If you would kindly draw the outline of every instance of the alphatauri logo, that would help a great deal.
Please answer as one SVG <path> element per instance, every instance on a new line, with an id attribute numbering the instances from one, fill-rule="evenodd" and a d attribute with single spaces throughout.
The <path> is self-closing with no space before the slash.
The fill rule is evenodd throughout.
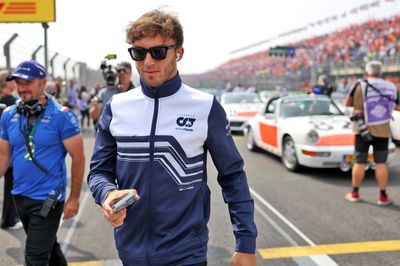
<path id="1" fill-rule="evenodd" d="M 192 128 L 196 119 L 190 115 L 182 115 L 177 118 L 176 123 L 179 127 L 175 129 L 189 131 L 193 131 L 193 128 Z"/>

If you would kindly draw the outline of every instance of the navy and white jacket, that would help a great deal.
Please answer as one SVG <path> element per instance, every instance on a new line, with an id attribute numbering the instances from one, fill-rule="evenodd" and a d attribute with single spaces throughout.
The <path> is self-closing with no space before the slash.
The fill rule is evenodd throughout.
<path id="1" fill-rule="evenodd" d="M 206 261 L 208 234 L 207 223 L 210 216 L 210 192 L 207 182 L 206 158 L 209 151 L 218 172 L 218 181 L 222 189 L 224 200 L 228 204 L 236 242 L 236 251 L 254 254 L 257 231 L 254 221 L 254 204 L 250 195 L 242 159 L 235 146 L 224 110 L 213 96 L 184 85 L 178 74 L 175 78 L 157 87 L 150 87 L 141 80 L 141 87 L 116 95 L 107 103 L 101 116 L 88 179 L 89 186 L 97 203 L 102 204 L 108 191 L 112 189 L 137 189 L 140 199 L 127 208 L 127 216 L 123 225 L 115 229 L 115 239 L 120 259 L 127 265 L 186 265 Z"/>

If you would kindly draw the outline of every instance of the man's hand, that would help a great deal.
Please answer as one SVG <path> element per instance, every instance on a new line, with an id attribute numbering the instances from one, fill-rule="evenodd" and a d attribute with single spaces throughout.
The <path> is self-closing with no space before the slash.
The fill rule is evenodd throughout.
<path id="1" fill-rule="evenodd" d="M 139 198 L 135 189 L 128 189 L 124 190 L 111 190 L 108 194 L 102 206 L 103 210 L 103 215 L 108 221 L 112 226 L 116 227 L 121 226 L 124 222 L 125 217 L 126 219 L 126 208 L 124 208 L 119 211 L 115 213 L 113 211 L 111 207 L 121 199 L 130 193 L 135 192 L 137 196 L 136 195 L 136 200 L 140 199 Z"/>
<path id="2" fill-rule="evenodd" d="M 63 219 L 68 219 L 73 217 L 76 215 L 77 215 L 79 208 L 79 199 L 70 197 L 65 203 L 64 208 L 64 214 Z"/>
<path id="3" fill-rule="evenodd" d="M 99 103 L 98 100 L 98 99 L 96 96 L 91 99 L 91 104 L 95 107 L 97 108 Z"/>
<path id="4" fill-rule="evenodd" d="M 257 266 L 257 264 L 255 254 L 248 253 L 234 252 L 234 253 L 231 260 L 231 266 Z"/>
<path id="5" fill-rule="evenodd" d="M 93 97 L 91 100 L 92 106 L 89 112 L 90 116 L 90 117 L 92 120 L 96 120 L 100 117 L 102 109 L 102 103 L 100 102 L 99 101 L 98 97 Z"/>

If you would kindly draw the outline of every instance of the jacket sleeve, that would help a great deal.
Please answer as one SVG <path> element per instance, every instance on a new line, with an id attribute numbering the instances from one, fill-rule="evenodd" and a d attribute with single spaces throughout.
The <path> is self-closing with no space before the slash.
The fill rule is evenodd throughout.
<path id="1" fill-rule="evenodd" d="M 233 230 L 236 240 L 236 252 L 255 253 L 257 230 L 254 221 L 254 203 L 249 191 L 246 175 L 243 169 L 244 162 L 237 149 L 230 133 L 229 123 L 222 107 L 216 99 L 214 98 L 208 120 L 208 135 L 206 141 L 206 147 L 209 151 L 213 161 L 218 171 L 218 182 L 222 189 L 224 201 L 228 204 L 231 222 L 233 226 Z"/>
<path id="2" fill-rule="evenodd" d="M 93 154 L 90 163 L 90 171 L 87 180 L 88 185 L 97 204 L 102 205 L 108 192 L 113 189 L 117 189 L 115 171 L 115 167 L 117 152 L 116 142 L 110 131 L 109 126 L 112 119 L 112 113 L 109 101 L 105 106 L 104 110 L 99 120 L 99 126 L 97 131 Z"/>

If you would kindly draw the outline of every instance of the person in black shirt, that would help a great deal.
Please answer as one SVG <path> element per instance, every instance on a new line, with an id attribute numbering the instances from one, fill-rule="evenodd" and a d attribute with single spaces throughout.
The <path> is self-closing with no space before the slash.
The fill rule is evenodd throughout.
<path id="1" fill-rule="evenodd" d="M 15 230 L 22 228 L 22 224 L 20 220 L 17 212 L 16 207 L 12 198 L 11 192 L 13 185 L 13 168 L 11 165 L 7 170 L 4 175 L 5 179 L 4 184 L 4 197 L 2 215 L 0 227 L 4 229 Z M 15 103 L 16 99 L 12 94 L 16 87 L 15 81 L 6 81 L 7 75 L 8 77 L 10 73 L 6 70 L 0 72 L 0 103 L 3 108 L 0 108 L 0 117 L 3 110 L 6 106 L 10 106 Z"/>

